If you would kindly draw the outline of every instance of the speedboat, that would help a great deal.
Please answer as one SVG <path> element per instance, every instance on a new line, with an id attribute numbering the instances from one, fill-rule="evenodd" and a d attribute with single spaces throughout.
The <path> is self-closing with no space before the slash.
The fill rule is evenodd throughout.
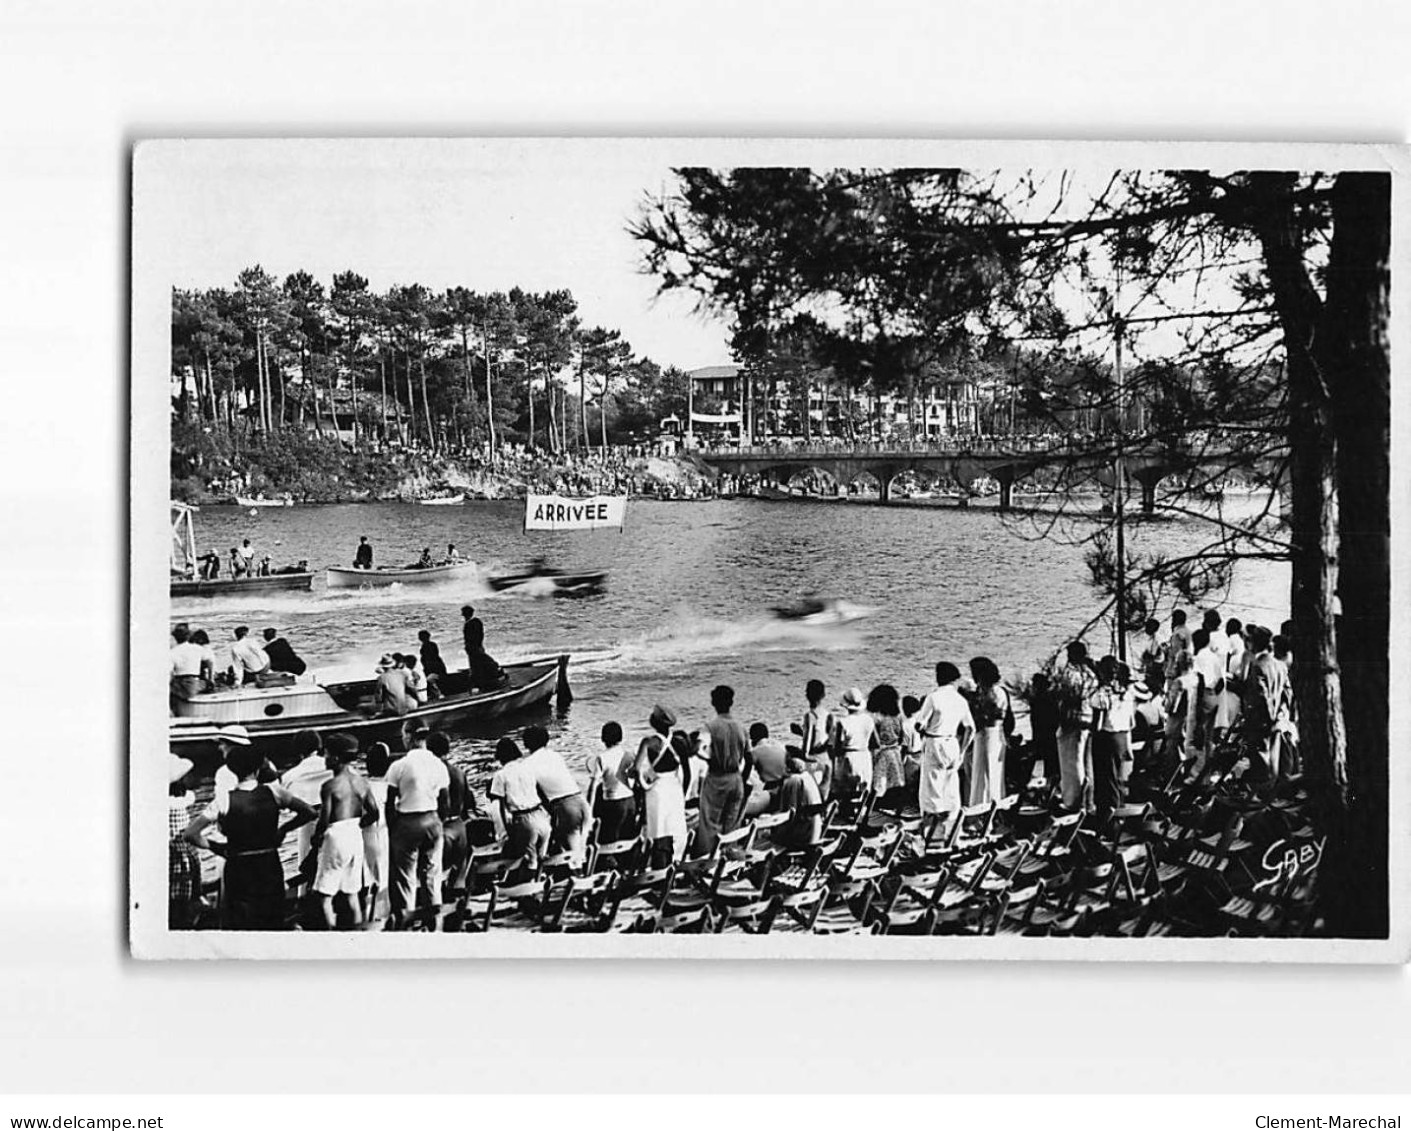
<path id="1" fill-rule="evenodd" d="M 214 755 L 216 738 L 222 726 L 244 725 L 252 744 L 277 762 L 291 756 L 294 736 L 305 729 L 318 733 L 343 732 L 355 737 L 364 751 L 374 741 L 386 742 L 393 751 L 405 749 L 406 724 L 420 722 L 437 729 L 469 725 L 534 708 L 556 694 L 563 703 L 569 696 L 567 668 L 570 657 L 565 654 L 504 665 L 505 681 L 492 689 L 471 689 L 467 670 L 451 672 L 439 682 L 444 696 L 400 716 L 376 714 L 377 682 L 373 679 L 340 683 L 295 682 L 281 686 L 225 688 L 176 703 L 176 716 L 169 720 L 170 750 L 193 759 Z"/>
<path id="2" fill-rule="evenodd" d="M 813 627 L 837 626 L 850 623 L 870 615 L 871 609 L 844 600 L 828 598 L 804 597 L 787 605 L 771 607 L 771 611 L 778 620 Z"/>
<path id="3" fill-rule="evenodd" d="M 239 506 L 255 508 L 280 507 L 290 507 L 295 505 L 294 500 L 286 497 L 267 499 L 262 496 L 253 498 L 236 496 L 236 502 Z"/>
<path id="4" fill-rule="evenodd" d="M 376 569 L 358 569 L 350 567 L 327 567 L 327 585 L 328 589 L 385 587 L 395 584 L 426 584 L 459 579 L 476 571 L 475 562 L 461 562 L 421 567 L 380 567 Z"/>
<path id="5" fill-rule="evenodd" d="M 523 589 L 555 596 L 584 596 L 599 592 L 606 586 L 607 571 L 589 571 L 571 572 L 559 570 L 537 561 L 525 570 L 515 573 L 495 575 L 487 579 L 491 589 L 501 592 Z"/>
<path id="6" fill-rule="evenodd" d="M 421 505 L 438 506 L 456 505 L 463 503 L 466 496 L 462 493 L 449 496 L 439 497 L 423 498 L 416 501 Z"/>

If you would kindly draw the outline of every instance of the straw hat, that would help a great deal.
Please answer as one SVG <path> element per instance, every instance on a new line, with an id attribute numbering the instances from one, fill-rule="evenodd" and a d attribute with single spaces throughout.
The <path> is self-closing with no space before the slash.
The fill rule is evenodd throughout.
<path id="1" fill-rule="evenodd" d="M 395 662 L 391 654 L 383 654 L 380 658 L 377 664 L 378 670 L 387 670 L 395 667 Z"/>
<path id="2" fill-rule="evenodd" d="M 238 724 L 222 727 L 216 734 L 217 740 L 226 742 L 231 744 L 249 746 L 251 742 L 248 731 L 245 726 Z"/>
<path id="3" fill-rule="evenodd" d="M 859 688 L 854 687 L 847 690 L 842 698 L 842 705 L 850 712 L 855 712 L 861 710 L 864 704 L 864 699 L 863 694 Z"/>
<path id="4" fill-rule="evenodd" d="M 668 729 L 676 725 L 678 716 L 670 709 L 659 704 L 653 708 L 649 718 L 649 723 L 658 729 Z"/>
<path id="5" fill-rule="evenodd" d="M 173 784 L 181 780 L 193 767 L 193 761 L 170 753 L 169 758 L 169 784 Z"/>

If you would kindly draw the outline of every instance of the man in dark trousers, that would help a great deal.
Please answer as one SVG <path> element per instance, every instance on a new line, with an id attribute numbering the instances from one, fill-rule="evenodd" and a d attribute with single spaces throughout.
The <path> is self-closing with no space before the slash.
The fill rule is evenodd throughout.
<path id="1" fill-rule="evenodd" d="M 481 689 L 495 686 L 501 682 L 504 674 L 496 661 L 486 653 L 484 646 L 484 626 L 472 606 L 466 605 L 461 610 L 464 619 L 464 645 L 468 660 L 468 672 L 469 686 L 473 689 Z"/>
<path id="2" fill-rule="evenodd" d="M 265 654 L 269 658 L 271 671 L 302 675 L 307 669 L 307 665 L 294 651 L 286 639 L 279 637 L 275 628 L 266 628 L 263 633 Z"/>
<path id="3" fill-rule="evenodd" d="M 357 569 L 366 569 L 371 570 L 373 566 L 373 549 L 366 536 L 361 536 L 359 545 L 356 551 L 353 566 Z"/>
<path id="4" fill-rule="evenodd" d="M 447 675 L 447 669 L 439 651 L 439 646 L 432 640 L 430 631 L 423 629 L 418 634 L 422 667 L 426 677 L 428 693 L 431 698 L 437 699 L 442 696 L 440 685 Z"/>

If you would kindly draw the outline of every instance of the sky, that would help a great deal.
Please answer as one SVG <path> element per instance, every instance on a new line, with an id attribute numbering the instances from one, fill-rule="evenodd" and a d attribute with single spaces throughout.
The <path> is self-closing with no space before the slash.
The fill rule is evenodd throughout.
<path id="1" fill-rule="evenodd" d="M 676 294 L 656 299 L 654 280 L 638 271 L 639 250 L 625 230 L 645 195 L 671 184 L 669 165 L 641 152 L 606 144 L 437 142 L 399 141 L 162 142 L 154 178 L 146 179 L 142 151 L 136 159 L 135 192 L 158 190 L 173 287 L 232 286 L 239 271 L 258 263 L 279 279 L 302 267 L 328 286 L 334 273 L 350 269 L 368 278 L 374 290 L 417 281 L 437 291 L 459 284 L 478 291 L 571 289 L 584 324 L 620 329 L 637 354 L 687 369 L 730 362 L 726 324 L 696 313 L 692 298 Z"/>

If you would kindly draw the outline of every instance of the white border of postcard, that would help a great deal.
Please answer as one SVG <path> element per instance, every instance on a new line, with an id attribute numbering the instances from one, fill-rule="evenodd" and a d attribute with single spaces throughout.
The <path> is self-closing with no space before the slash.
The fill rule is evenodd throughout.
<path id="1" fill-rule="evenodd" d="M 166 673 L 169 597 L 160 584 L 168 538 L 169 407 L 163 384 L 149 376 L 169 371 L 171 264 L 166 250 L 192 235 L 171 230 L 162 202 L 181 190 L 183 171 L 217 164 L 276 161 L 296 147 L 304 157 L 320 150 L 336 160 L 414 161 L 433 154 L 482 167 L 570 161 L 576 166 L 651 155 L 663 165 L 898 165 L 959 167 L 1376 169 L 1394 173 L 1392 232 L 1392 393 L 1394 422 L 1402 420 L 1408 408 L 1411 290 L 1399 284 L 1411 275 L 1411 244 L 1408 240 L 1408 148 L 1388 145 L 1160 142 L 993 142 L 576 138 L 519 140 L 449 139 L 163 140 L 139 142 L 133 156 L 131 351 L 129 918 L 131 950 L 139 958 L 636 958 L 1023 959 L 1115 961 L 1406 962 L 1411 856 L 1407 806 L 1411 759 L 1391 758 L 1390 867 L 1391 937 L 1387 940 L 1030 938 L 573 935 L 505 934 L 172 932 L 167 930 Z M 1393 542 L 1391 687 L 1408 687 L 1407 584 L 1402 523 L 1411 489 L 1404 428 L 1392 428 Z M 1393 694 L 1390 705 L 1391 750 L 1400 750 L 1409 732 L 1407 700 Z"/>

